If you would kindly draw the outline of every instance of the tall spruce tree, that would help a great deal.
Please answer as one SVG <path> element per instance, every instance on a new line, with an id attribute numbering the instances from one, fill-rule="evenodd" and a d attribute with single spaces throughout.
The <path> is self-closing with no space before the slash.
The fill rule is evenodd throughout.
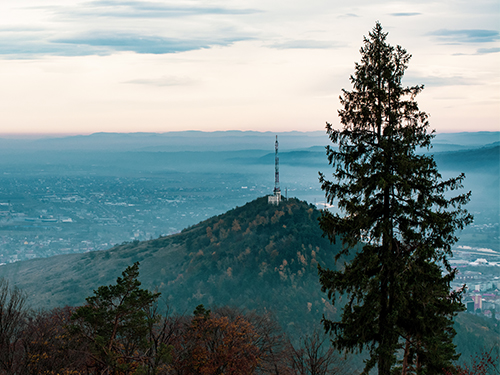
<path id="1" fill-rule="evenodd" d="M 422 91 L 423 86 L 403 87 L 402 79 L 411 56 L 400 46 L 393 47 L 386 42 L 387 33 L 383 32 L 381 24 L 377 22 L 361 49 L 361 62 L 355 64 L 355 73 L 350 77 L 353 87 L 352 91 L 343 90 L 340 99 L 342 107 L 338 112 L 343 129 L 337 130 L 327 123 L 327 132 L 330 139 L 338 148 L 327 147 L 328 160 L 334 169 L 332 182 L 320 173 L 320 181 L 328 202 L 337 204 L 340 214 L 324 211 L 320 219 L 320 226 L 331 241 L 342 235 L 343 249 L 339 256 L 352 252 L 356 244 L 363 243 L 362 249 L 354 254 L 351 261 L 335 270 L 319 268 L 320 283 L 334 304 L 337 295 L 346 295 L 347 299 L 339 322 L 323 319 L 324 329 L 332 334 L 332 343 L 336 348 L 350 351 L 368 349 L 370 354 L 365 367 L 366 373 L 377 365 L 379 374 L 388 375 L 399 366 L 401 373 L 432 373 L 450 365 L 455 356 L 452 321 L 454 314 L 461 309 L 460 292 L 450 292 L 450 282 L 456 274 L 447 260 L 452 256 L 451 246 L 458 240 L 454 232 L 472 221 L 472 216 L 461 206 L 469 201 L 470 192 L 450 198 L 446 192 L 460 188 L 464 175 L 443 181 L 432 156 L 416 153 L 421 148 L 430 148 L 433 132 L 428 132 L 428 114 L 419 110 L 415 97 Z M 448 273 L 442 274 L 442 267 Z"/>

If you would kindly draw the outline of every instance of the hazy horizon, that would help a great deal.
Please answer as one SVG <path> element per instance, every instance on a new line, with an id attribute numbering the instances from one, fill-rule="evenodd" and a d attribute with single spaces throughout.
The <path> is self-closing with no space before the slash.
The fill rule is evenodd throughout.
<path id="1" fill-rule="evenodd" d="M 218 133 L 249 133 L 268 134 L 305 133 L 309 133 L 324 134 L 326 137 L 326 130 L 314 130 L 310 131 L 306 130 L 277 131 L 265 130 L 241 130 L 237 129 L 219 130 L 198 130 L 189 129 L 185 130 L 161 131 L 153 132 L 155 131 L 132 131 L 128 132 L 112 131 L 83 132 L 77 133 L 0 133 L 0 139 L 30 139 L 34 140 L 41 139 L 62 138 L 73 137 L 84 137 L 102 134 L 116 135 L 120 135 L 124 134 L 129 135 L 137 135 L 141 134 L 156 135 L 160 135 L 184 133 L 207 133 L 211 134 Z M 435 135 L 471 133 L 500 133 L 500 130 L 471 130 L 469 131 L 450 131 L 436 132 Z"/>
<path id="2" fill-rule="evenodd" d="M 204 219 L 220 214 L 273 191 L 275 174 L 275 132 L 235 132 L 134 133 L 119 134 L 101 133 L 85 136 L 23 140 L 0 139 L 0 173 L 3 177 L 0 186 L 0 218 L 3 242 L 0 247 L 5 262 L 33 256 L 31 243 L 41 245 L 39 256 L 49 256 L 74 250 L 103 249 L 130 239 L 144 239 L 177 232 Z M 472 191 L 471 203 L 466 207 L 475 215 L 475 222 L 462 233 L 459 245 L 498 250 L 498 193 L 500 132 L 438 133 L 432 150 L 418 149 L 419 153 L 432 153 L 443 178 L 451 178 L 465 172 L 464 191 Z M 332 143 L 323 132 L 288 132 L 279 134 L 280 185 L 285 196 L 296 197 L 322 208 L 325 196 L 318 179 L 318 170 L 328 176 L 332 172 L 323 147 Z"/>

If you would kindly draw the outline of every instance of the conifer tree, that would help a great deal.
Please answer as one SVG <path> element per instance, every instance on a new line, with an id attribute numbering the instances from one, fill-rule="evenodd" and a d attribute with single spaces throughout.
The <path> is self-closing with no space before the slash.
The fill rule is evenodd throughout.
<path id="1" fill-rule="evenodd" d="M 69 327 L 71 333 L 85 342 L 89 347 L 94 367 L 103 374 L 124 374 L 132 373 L 147 361 L 146 353 L 150 346 L 147 339 L 152 317 L 148 317 L 149 310 L 160 294 L 151 292 L 140 288 L 139 273 L 139 261 L 122 271 L 122 277 L 118 277 L 115 285 L 101 286 L 94 291 L 94 295 L 86 298 L 87 304 L 76 309 L 71 318 L 74 323 Z"/>
<path id="2" fill-rule="evenodd" d="M 361 62 L 355 64 L 355 73 L 350 78 L 353 87 L 352 91 L 343 90 L 340 99 L 342 107 L 338 114 L 343 128 L 338 130 L 327 123 L 327 132 L 330 139 L 338 148 L 327 147 L 328 159 L 334 170 L 332 182 L 320 173 L 320 181 L 328 202 L 337 205 L 340 213 L 323 212 L 319 225 L 332 242 L 342 235 L 343 249 L 336 258 L 353 251 L 356 244 L 363 243 L 362 249 L 351 256 L 353 260 L 335 270 L 319 268 L 320 282 L 334 304 L 336 295 L 347 295 L 347 302 L 343 308 L 340 321 L 323 320 L 325 330 L 331 333 L 334 347 L 351 351 L 369 349 L 370 357 L 366 363 L 365 372 L 377 366 L 379 374 L 388 375 L 397 367 L 398 357 L 402 357 L 402 373 L 434 373 L 430 369 L 449 366 L 454 356 L 452 317 L 461 309 L 460 292 L 450 293 L 450 282 L 456 274 L 447 260 L 452 256 L 451 247 L 457 240 L 455 232 L 472 221 L 472 217 L 461 206 L 469 200 L 470 192 L 450 198 L 446 192 L 460 188 L 464 175 L 443 181 L 432 156 L 416 153 L 419 149 L 431 147 L 433 132 L 428 132 L 428 115 L 419 109 L 414 97 L 422 91 L 423 86 L 403 87 L 402 79 L 411 56 L 400 46 L 393 47 L 386 42 L 387 33 L 383 32 L 381 24 L 377 22 L 361 49 Z M 440 272 L 442 267 L 448 272 L 443 276 Z"/>

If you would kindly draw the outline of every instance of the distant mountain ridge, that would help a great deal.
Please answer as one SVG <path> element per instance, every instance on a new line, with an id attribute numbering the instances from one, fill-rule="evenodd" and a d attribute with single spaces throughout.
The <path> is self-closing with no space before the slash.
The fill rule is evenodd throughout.
<path id="1" fill-rule="evenodd" d="M 330 143 L 328 137 L 324 131 L 301 132 L 297 131 L 284 132 L 224 131 L 205 132 L 199 131 L 179 131 L 177 132 L 153 133 L 95 133 L 88 135 L 79 135 L 59 137 L 48 137 L 37 139 L 30 139 L 0 138 L 0 152 L 49 151 L 110 151 L 114 152 L 133 151 L 213 151 L 258 150 L 267 150 L 274 145 L 274 136 L 278 135 L 281 150 L 291 150 L 304 149 L 315 146 L 325 146 Z M 500 141 L 500 132 L 463 132 L 461 133 L 437 133 L 434 142 L 437 151 L 448 151 L 480 147 L 496 141 Z"/>
<path id="2" fill-rule="evenodd" d="M 441 152 L 434 155 L 437 164 L 444 169 L 451 171 L 476 171 L 482 169 L 488 169 L 497 173 L 500 172 L 500 146 L 498 142 L 480 148 L 470 149 L 459 151 Z"/>
<path id="3" fill-rule="evenodd" d="M 498 141 L 497 142 L 476 148 L 463 146 L 463 149 L 448 151 L 439 151 L 439 148 L 433 148 L 424 152 L 427 154 L 433 154 L 439 169 L 451 171 L 455 170 L 460 171 L 467 171 L 476 170 L 479 168 L 490 168 L 497 169 L 500 165 L 500 146 Z M 307 150 L 285 151 L 280 153 L 280 163 L 292 165 L 314 165 L 320 168 L 325 166 L 326 162 L 325 152 L 324 148 L 316 147 L 312 147 Z M 245 160 L 246 163 L 251 163 L 270 164 L 274 159 L 274 153 L 269 153 L 256 160 Z"/>
<path id="4" fill-rule="evenodd" d="M 327 144 L 328 138 L 324 131 L 300 132 L 294 131 L 286 132 L 228 131 L 202 132 L 198 131 L 182 131 L 180 132 L 152 133 L 95 133 L 88 135 L 81 135 L 61 137 L 55 137 L 36 139 L 0 139 L 0 150 L 14 152 L 22 150 L 27 151 L 111 151 L 115 152 L 132 151 L 229 151 L 257 149 L 264 150 L 274 147 L 275 135 L 278 135 L 283 149 L 292 149 Z"/>

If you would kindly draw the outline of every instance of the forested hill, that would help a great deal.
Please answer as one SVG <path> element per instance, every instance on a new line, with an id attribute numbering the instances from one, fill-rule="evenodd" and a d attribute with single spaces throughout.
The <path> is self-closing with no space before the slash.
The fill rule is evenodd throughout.
<path id="1" fill-rule="evenodd" d="M 287 332 L 295 337 L 318 326 L 323 314 L 332 319 L 336 314 L 340 305 L 332 306 L 320 288 L 317 273 L 317 263 L 332 268 L 336 268 L 334 258 L 340 248 L 340 243 L 333 245 L 323 236 L 317 222 L 320 212 L 311 205 L 296 199 L 290 199 L 277 206 L 269 205 L 265 196 L 188 228 L 178 234 L 142 242 L 125 243 L 105 251 L 66 255 L 7 264 L 0 267 L 0 275 L 27 292 L 29 303 L 35 308 L 48 308 L 83 304 L 92 291 L 102 285 L 111 285 L 126 267 L 140 260 L 140 279 L 144 288 L 161 291 L 163 300 L 176 312 L 190 314 L 199 303 L 209 307 L 228 306 L 274 312 L 276 319 Z M 466 359 L 482 348 L 491 348 L 498 338 L 497 329 L 482 321 L 478 323 L 471 314 L 460 314 L 456 342 Z M 470 330 L 479 324 L 481 330 Z M 337 266 L 344 264 L 342 258 Z"/>
<path id="2" fill-rule="evenodd" d="M 140 278 L 145 288 L 159 290 L 172 308 L 178 312 L 191 311 L 198 305 L 227 305 L 252 309 L 274 311 L 281 324 L 293 331 L 295 326 L 305 329 L 310 325 L 318 324 L 323 314 L 331 316 L 335 310 L 320 290 L 317 273 L 317 264 L 335 268 L 334 258 L 341 244 L 333 245 L 323 236 L 316 220 L 321 213 L 311 205 L 296 199 L 290 199 L 277 206 L 267 204 L 267 197 L 263 197 L 188 228 L 178 234 L 147 241 L 122 244 L 106 251 L 67 255 L 15 263 L 0 267 L 0 277 L 5 277 L 28 293 L 30 302 L 37 307 L 48 307 L 82 304 L 97 286 L 112 284 L 125 268 L 136 261 L 140 261 Z"/>

